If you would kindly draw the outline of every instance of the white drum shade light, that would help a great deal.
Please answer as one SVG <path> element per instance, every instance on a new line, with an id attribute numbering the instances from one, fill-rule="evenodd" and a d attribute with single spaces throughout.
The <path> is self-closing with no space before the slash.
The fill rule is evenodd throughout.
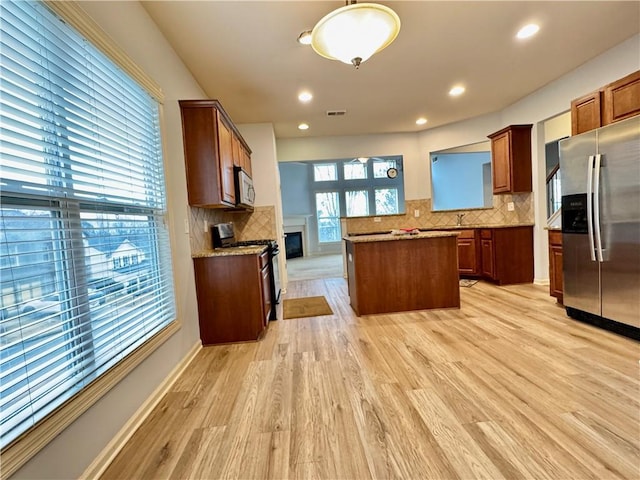
<path id="1" fill-rule="evenodd" d="M 389 45 L 398 35 L 401 23 L 397 14 L 390 8 L 382 5 L 371 3 L 357 3 L 353 2 L 330 13 L 321 19 L 314 27 L 311 34 L 311 45 L 315 52 L 326 58 L 354 65 L 357 69 L 360 64 Z"/>

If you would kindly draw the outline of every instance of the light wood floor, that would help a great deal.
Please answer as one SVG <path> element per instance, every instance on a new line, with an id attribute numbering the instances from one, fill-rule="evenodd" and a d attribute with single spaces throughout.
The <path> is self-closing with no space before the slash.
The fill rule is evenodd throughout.
<path id="1" fill-rule="evenodd" d="M 308 280 L 326 278 L 344 278 L 343 258 L 342 254 L 324 254 L 326 255 L 307 256 L 287 259 L 286 264 L 288 279 L 290 281 Z"/>
<path id="2" fill-rule="evenodd" d="M 462 308 L 356 318 L 350 308 L 344 279 L 327 279 L 290 283 L 288 298 L 325 294 L 335 315 L 272 322 L 265 338 L 259 342 L 203 348 L 185 374 L 108 468 L 102 479 L 264 479 L 391 479 L 640 479 L 640 448 L 639 343 L 567 318 L 544 287 L 531 285 L 498 287 L 483 282 L 461 290 Z"/>

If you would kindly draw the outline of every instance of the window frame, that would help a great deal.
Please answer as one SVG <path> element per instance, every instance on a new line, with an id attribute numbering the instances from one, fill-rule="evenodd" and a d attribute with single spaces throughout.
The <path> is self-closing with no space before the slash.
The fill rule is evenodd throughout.
<path id="1" fill-rule="evenodd" d="M 78 392 L 9 444 L 1 451 L 3 474 L 10 476 L 97 402 L 106 393 L 120 382 L 178 331 L 183 327 L 176 309 L 171 320 L 150 337 L 105 372 L 101 374 Z M 160 152 L 164 152 L 163 92 L 159 85 L 140 68 L 80 7 L 72 2 L 61 2 L 44 0 L 40 2 L 104 54 L 144 89 L 158 104 L 158 136 Z M 163 220 L 167 230 L 169 251 L 173 253 L 173 239 L 170 217 L 165 210 Z M 167 158 L 163 153 L 161 168 L 167 172 Z M 177 309 L 175 286 L 171 292 L 174 308 Z M 174 273 L 173 254 L 168 261 L 168 268 Z M 169 205 L 169 195 L 165 184 L 165 202 Z M 28 197 L 20 195 L 20 199 Z"/>
<path id="2" fill-rule="evenodd" d="M 337 220 L 338 237 L 340 237 L 340 220 L 341 216 L 342 206 L 341 196 L 339 191 L 334 189 L 328 190 L 314 191 L 315 219 L 316 217 L 317 226 L 318 244 L 325 244 L 323 245 L 339 242 L 341 238 L 339 238 L 336 240 L 322 240 L 320 233 L 320 221 L 328 219 Z M 334 194 L 338 204 L 338 216 L 324 216 L 320 217 L 318 209 L 318 196 L 323 194 Z"/>

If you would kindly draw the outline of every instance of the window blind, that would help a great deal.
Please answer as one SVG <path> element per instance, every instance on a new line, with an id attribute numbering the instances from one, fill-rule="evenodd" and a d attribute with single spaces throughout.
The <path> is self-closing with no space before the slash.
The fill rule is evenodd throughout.
<path id="1" fill-rule="evenodd" d="M 40 3 L 4 1 L 0 3 L 0 222 L 0 412 L 0 444 L 3 451 L 48 415 L 176 319 L 169 238 L 166 223 L 165 188 L 157 101 L 92 45 Z"/>

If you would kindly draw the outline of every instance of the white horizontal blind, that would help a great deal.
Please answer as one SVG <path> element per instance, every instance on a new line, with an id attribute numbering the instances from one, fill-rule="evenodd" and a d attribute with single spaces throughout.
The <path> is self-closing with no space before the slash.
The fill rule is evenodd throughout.
<path id="1" fill-rule="evenodd" d="M 0 204 L 0 377 L 1 445 L 4 449 L 41 420 L 175 319 L 175 312 L 169 238 L 165 223 L 165 189 L 157 102 L 99 51 L 38 2 L 0 2 L 0 9 Z"/>

